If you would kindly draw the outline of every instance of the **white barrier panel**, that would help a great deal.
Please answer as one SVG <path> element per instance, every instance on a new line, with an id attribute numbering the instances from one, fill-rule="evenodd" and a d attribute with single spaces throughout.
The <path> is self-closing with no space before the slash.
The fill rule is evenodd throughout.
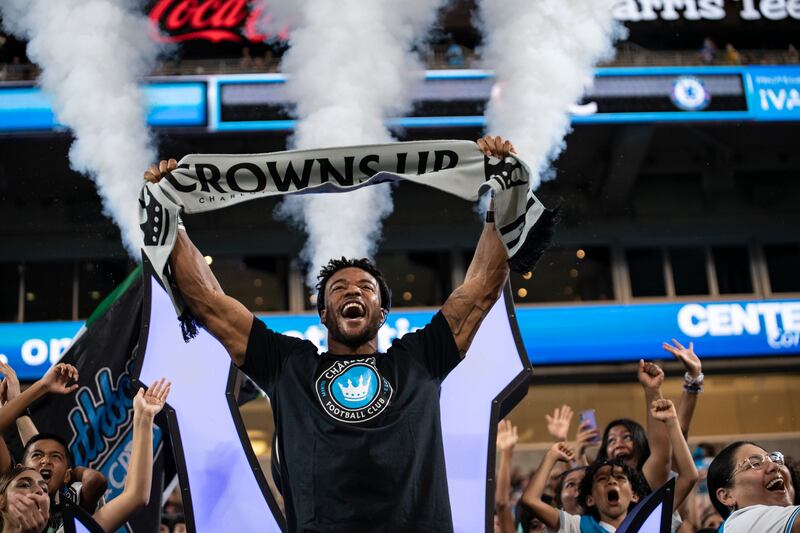
<path id="1" fill-rule="evenodd" d="M 443 383 L 440 401 L 442 426 L 451 510 L 456 533 L 466 533 L 491 531 L 494 495 L 493 490 L 495 450 L 496 426 L 500 417 L 499 408 L 503 399 L 520 387 L 526 387 L 530 367 L 513 323 L 513 309 L 507 287 L 502 298 L 497 301 L 480 327 L 464 360 L 451 372 Z"/>
<path id="2" fill-rule="evenodd" d="M 146 272 L 143 332 L 139 345 L 138 380 L 147 385 L 164 376 L 173 382 L 165 411 L 183 495 L 187 526 L 198 533 L 241 532 L 277 532 L 281 530 L 270 506 L 268 489 L 252 450 L 233 398 L 233 388 L 238 370 L 234 368 L 224 347 L 201 327 L 197 336 L 188 343 L 184 342 L 172 303 L 163 288 Z"/>

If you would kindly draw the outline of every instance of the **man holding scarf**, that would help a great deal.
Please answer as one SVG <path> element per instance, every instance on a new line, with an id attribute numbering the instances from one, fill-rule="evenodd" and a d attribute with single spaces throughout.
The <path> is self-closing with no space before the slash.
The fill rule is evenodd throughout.
<path id="1" fill-rule="evenodd" d="M 444 532 L 453 530 L 448 497 L 438 400 L 441 382 L 465 355 L 482 321 L 500 295 L 509 273 L 508 253 L 494 226 L 494 213 L 490 211 L 463 284 L 453 292 L 427 327 L 398 339 L 386 353 L 378 353 L 377 332 L 388 316 L 391 294 L 380 272 L 367 259 L 334 259 L 320 272 L 318 288 L 318 312 L 328 331 L 328 351 L 320 354 L 311 342 L 273 332 L 238 301 L 225 295 L 202 255 L 192 243 L 181 224 L 169 258 L 169 266 L 183 301 L 195 319 L 223 344 L 235 364 L 264 389 L 270 399 L 276 426 L 280 477 L 289 531 L 391 531 Z M 512 143 L 499 137 L 486 136 L 476 142 L 485 156 L 503 159 L 515 152 Z M 179 166 L 173 158 L 150 167 L 143 177 L 155 184 Z"/>

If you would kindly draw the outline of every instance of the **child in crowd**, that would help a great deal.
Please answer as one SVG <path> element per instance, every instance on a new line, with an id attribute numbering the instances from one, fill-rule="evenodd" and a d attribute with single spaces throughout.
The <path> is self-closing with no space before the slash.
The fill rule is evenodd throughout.
<path id="1" fill-rule="evenodd" d="M 648 408 L 647 423 L 647 431 L 635 421 L 627 419 L 618 419 L 609 423 L 604 431 L 597 457 L 598 461 L 616 460 L 641 473 L 650 488 L 660 487 L 669 479 L 670 469 L 670 445 L 665 426 L 653 418 L 652 409 Z M 653 402 L 661 398 L 661 388 L 664 378 L 664 371 L 654 363 L 640 360 L 637 377 L 644 390 L 646 406 L 651 406 Z"/>
<path id="2" fill-rule="evenodd" d="M 559 482 L 556 488 L 554 501 L 557 508 L 566 511 L 567 513 L 579 515 L 585 512 L 578 502 L 579 487 L 585 475 L 587 467 L 581 466 L 565 471 L 560 477 Z"/>
<path id="3" fill-rule="evenodd" d="M 50 531 L 63 531 L 63 521 L 59 514 L 51 513 L 50 491 L 59 492 L 71 479 L 71 460 L 67 444 L 57 436 L 41 434 L 31 439 L 26 447 L 24 459 L 29 466 L 20 465 L 10 470 L 2 479 L 7 485 L 0 484 L 0 494 L 8 497 L 0 497 L 0 515 L 5 522 L 2 531 L 17 531 L 27 533 L 38 533 L 43 530 L 37 526 L 39 517 L 31 507 L 20 510 L 21 503 L 44 495 L 47 500 L 45 520 Z M 155 415 L 163 408 L 171 385 L 162 378 L 146 390 L 140 388 L 133 401 L 133 424 L 132 449 L 124 488 L 121 494 L 93 513 L 94 520 L 107 532 L 115 531 L 127 521 L 135 511 L 149 502 L 151 492 L 153 453 L 153 423 Z M 50 368 L 40 380 L 24 391 L 12 398 L 6 397 L 6 402 L 0 410 L 0 428 L 7 428 L 23 413 L 32 402 L 49 392 L 64 394 L 75 391 L 78 384 L 69 384 L 77 381 L 78 373 L 74 366 L 61 363 Z M 10 367 L 0 363 L 0 371 L 8 377 Z M 8 379 L 4 379 L 2 394 L 7 394 L 9 387 Z M 46 507 L 37 502 L 36 507 L 41 515 Z M 16 496 L 19 491 L 30 493 L 25 498 Z M 34 525 L 18 526 L 26 520 Z M 5 524 L 14 524 L 13 528 L 7 529 Z"/>
<path id="4" fill-rule="evenodd" d="M 614 532 L 624 520 L 629 510 L 650 491 L 642 475 L 620 459 L 601 459 L 588 467 L 579 488 L 577 503 L 585 509 L 585 515 L 578 515 L 555 509 L 542 500 L 545 484 L 551 470 L 557 461 L 574 461 L 575 452 L 566 443 L 555 443 L 546 454 L 531 483 L 523 495 L 523 501 L 532 508 L 535 515 L 550 529 L 566 533 L 581 533 Z M 652 419 L 662 424 L 674 451 L 678 476 L 676 480 L 673 508 L 679 507 L 697 481 L 697 474 L 691 454 L 681 431 L 674 405 L 669 399 L 655 399 L 651 404 L 649 412 Z M 673 531 L 680 525 L 680 518 L 673 521 Z"/>
<path id="5" fill-rule="evenodd" d="M 33 468 L 39 472 L 48 484 L 48 492 L 53 504 L 51 514 L 56 520 L 59 515 L 58 507 L 62 498 L 66 498 L 79 505 L 90 514 L 94 512 L 107 486 L 105 477 L 96 470 L 75 465 L 67 444 L 63 438 L 55 434 L 39 433 L 29 416 L 24 414 L 32 403 L 48 393 L 61 394 L 71 393 L 78 387 L 77 382 L 79 375 L 77 369 L 72 365 L 60 363 L 50 368 L 43 377 L 23 392 L 20 391 L 20 385 L 15 372 L 9 365 L 0 361 L 0 372 L 4 377 L 0 387 L 0 401 L 4 407 L 0 410 L 0 433 L 16 422 L 24 448 L 22 463 L 26 466 Z M 11 465 L 10 461 L 0 466 L 3 471 L 10 469 Z"/>
<path id="6" fill-rule="evenodd" d="M 598 453 L 597 460 L 620 459 L 630 467 L 640 471 L 651 488 L 661 487 L 669 478 L 671 470 L 670 444 L 665 426 L 654 420 L 648 409 L 647 430 L 633 420 L 627 419 L 614 420 L 606 426 Z M 690 425 L 698 400 L 698 396 L 703 390 L 704 377 L 700 358 L 695 354 L 693 342 L 686 347 L 673 338 L 672 344 L 664 342 L 661 347 L 681 362 L 685 369 L 683 391 L 676 413 L 679 426 L 684 438 L 688 437 Z M 661 388 L 664 378 L 664 371 L 654 363 L 640 360 L 637 377 L 644 390 L 646 405 L 650 406 L 653 401 L 662 397 Z"/>

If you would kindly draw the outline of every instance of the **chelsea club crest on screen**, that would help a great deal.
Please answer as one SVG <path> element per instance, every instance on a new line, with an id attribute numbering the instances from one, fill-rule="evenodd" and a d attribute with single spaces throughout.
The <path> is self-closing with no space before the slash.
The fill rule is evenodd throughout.
<path id="1" fill-rule="evenodd" d="M 386 409 L 393 393 L 392 387 L 388 380 L 380 375 L 375 363 L 375 357 L 342 361 L 336 361 L 323 371 L 317 380 L 315 388 L 317 396 L 325 412 L 336 420 L 347 423 L 359 423 L 374 418 Z"/>

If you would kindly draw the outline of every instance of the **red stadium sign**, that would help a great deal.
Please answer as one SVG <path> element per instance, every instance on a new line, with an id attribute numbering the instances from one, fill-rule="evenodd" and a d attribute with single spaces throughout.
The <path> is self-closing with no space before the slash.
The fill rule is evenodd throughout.
<path id="1" fill-rule="evenodd" d="M 247 41 L 255 43 L 262 42 L 271 37 L 257 30 L 258 21 L 264 16 L 265 4 L 259 0 L 156 0 L 149 11 L 149 17 L 156 31 L 158 39 L 165 42 L 180 42 L 194 40 L 207 40 L 215 43 L 225 41 L 238 43 Z"/>

